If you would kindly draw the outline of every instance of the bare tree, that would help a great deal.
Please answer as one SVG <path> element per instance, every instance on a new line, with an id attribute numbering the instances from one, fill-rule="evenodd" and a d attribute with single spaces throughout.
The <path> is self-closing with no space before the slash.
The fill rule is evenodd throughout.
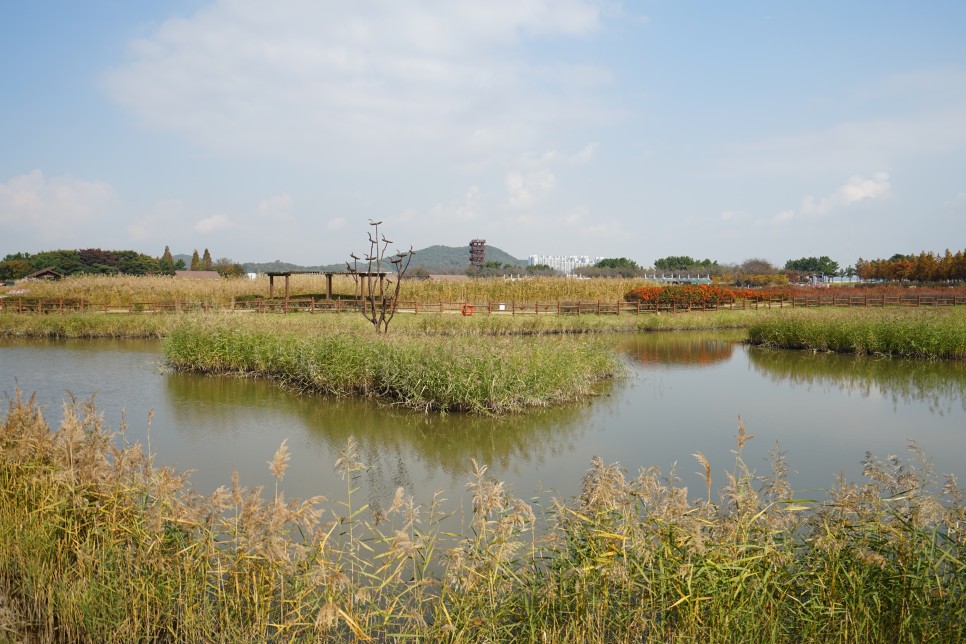
<path id="1" fill-rule="evenodd" d="M 412 247 L 406 252 L 398 252 L 387 257 L 386 253 L 392 242 L 378 232 L 382 221 L 368 221 L 375 231 L 369 232 L 370 250 L 363 258 L 351 252 L 353 264 L 345 263 L 355 283 L 356 295 L 360 302 L 360 311 L 374 326 L 377 333 L 387 333 L 389 324 L 397 309 L 398 297 L 402 279 L 414 254 Z"/>

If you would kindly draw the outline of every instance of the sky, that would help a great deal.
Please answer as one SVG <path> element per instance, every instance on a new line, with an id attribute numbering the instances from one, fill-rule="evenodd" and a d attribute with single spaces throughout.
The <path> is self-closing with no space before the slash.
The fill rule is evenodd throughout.
<path id="1" fill-rule="evenodd" d="M 461 247 L 478 237 L 522 260 L 531 254 L 627 257 L 645 266 L 672 254 L 732 263 L 760 257 L 782 267 L 788 259 L 827 255 L 845 267 L 860 259 L 966 247 L 966 2 L 954 1 L 712 2 L 589 0 L 385 0 L 52 1 L 0 3 L 0 255 L 58 249 L 132 249 L 153 256 L 209 249 L 213 257 L 245 262 L 337 263 L 368 249 L 369 220 L 378 220 L 394 251 L 440 244 Z"/>

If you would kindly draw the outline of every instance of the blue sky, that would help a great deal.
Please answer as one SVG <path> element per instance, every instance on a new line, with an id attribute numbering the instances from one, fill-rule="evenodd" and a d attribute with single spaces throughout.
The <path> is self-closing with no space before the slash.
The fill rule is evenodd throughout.
<path id="1" fill-rule="evenodd" d="M 478 237 L 522 259 L 531 254 L 625 256 L 650 266 L 656 258 L 680 254 L 732 263 L 759 256 L 779 265 L 795 257 L 828 255 L 843 265 L 892 254 L 966 247 L 966 2 L 635 2 L 575 0 L 272 2 L 251 1 L 92 2 L 8 2 L 0 4 L 0 254 L 67 248 L 133 249 L 159 257 L 166 244 L 177 254 L 209 248 L 215 258 L 328 265 L 367 248 L 368 219 L 380 219 L 397 246 L 464 245 Z"/>

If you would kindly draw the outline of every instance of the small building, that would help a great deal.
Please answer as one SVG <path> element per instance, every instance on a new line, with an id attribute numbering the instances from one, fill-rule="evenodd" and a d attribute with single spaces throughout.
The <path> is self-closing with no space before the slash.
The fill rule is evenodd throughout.
<path id="1" fill-rule="evenodd" d="M 200 271 L 184 270 L 175 271 L 175 277 L 181 279 L 210 280 L 221 280 L 221 275 L 216 271 L 210 271 L 204 270 Z"/>
<path id="2" fill-rule="evenodd" d="M 63 274 L 57 271 L 52 267 L 48 267 L 25 276 L 25 279 L 49 280 L 53 281 L 60 280 L 65 276 Z"/>

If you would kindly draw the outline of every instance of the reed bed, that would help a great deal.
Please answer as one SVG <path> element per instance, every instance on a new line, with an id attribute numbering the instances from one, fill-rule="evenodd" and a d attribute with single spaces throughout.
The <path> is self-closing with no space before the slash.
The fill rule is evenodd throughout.
<path id="1" fill-rule="evenodd" d="M 391 333 L 443 336 L 493 336 L 585 334 L 677 330 L 726 329 L 746 327 L 755 320 L 775 313 L 763 310 L 700 312 L 679 314 L 603 315 L 558 316 L 554 315 L 525 315 L 513 316 L 504 314 L 464 316 L 448 314 L 422 314 L 398 313 L 392 322 Z M 308 334 L 330 333 L 351 330 L 361 332 L 373 330 L 360 315 L 352 312 L 340 314 L 271 314 L 259 315 L 249 312 L 221 312 L 172 314 L 114 313 L 107 314 L 96 312 L 54 313 L 43 315 L 21 315 L 14 313 L 0 313 L 0 337 L 35 337 L 39 338 L 166 337 L 181 321 L 199 319 L 222 319 L 254 329 L 269 330 L 291 330 Z"/>
<path id="2" fill-rule="evenodd" d="M 402 334 L 387 336 L 370 332 L 302 333 L 278 329 L 260 330 L 235 319 L 211 318 L 176 327 L 165 341 L 163 350 L 169 364 L 176 369 L 207 373 L 268 377 L 294 388 L 332 394 L 371 396 L 413 409 L 445 412 L 506 413 L 578 400 L 591 394 L 598 383 L 621 374 L 624 370 L 613 352 L 596 342 L 547 337 L 519 338 L 494 338 L 483 344 L 471 337 L 436 338 Z"/>
<path id="3" fill-rule="evenodd" d="M 172 315 L 73 313 L 42 315 L 22 315 L 14 313 L 0 313 L 0 337 L 65 339 L 98 338 L 159 338 L 166 337 L 172 328 L 179 322 L 180 316 Z"/>
<path id="4" fill-rule="evenodd" d="M 485 278 L 458 280 L 404 280 L 400 296 L 403 300 L 466 302 L 517 302 L 596 301 L 613 302 L 622 301 L 626 292 L 650 283 L 640 278 L 630 279 L 618 278 L 572 279 L 558 277 L 530 277 L 523 279 Z"/>
<path id="5" fill-rule="evenodd" d="M 58 281 L 35 281 L 15 287 L 15 292 L 26 288 L 28 297 L 49 299 L 74 298 L 111 306 L 126 306 L 132 303 L 167 302 L 178 301 L 184 303 L 207 303 L 220 306 L 230 306 L 233 297 L 260 294 L 268 297 L 269 281 L 266 276 L 253 281 L 244 279 L 198 280 L 181 279 L 170 276 L 124 276 L 78 275 L 66 277 Z M 322 288 L 324 293 L 324 277 L 314 276 Z"/>
<path id="6" fill-rule="evenodd" d="M 36 281 L 11 287 L 0 287 L 0 294 L 28 289 L 27 297 L 47 299 L 73 298 L 116 307 L 128 306 L 132 303 L 173 302 L 228 307 L 234 300 L 269 296 L 269 278 L 263 275 L 255 279 L 189 280 L 166 276 L 129 276 L 75 275 L 56 281 Z M 498 278 L 403 280 L 399 299 L 404 301 L 439 302 L 468 302 L 478 304 L 493 302 L 553 303 L 559 301 L 620 302 L 629 292 L 646 287 L 654 287 L 656 283 L 640 278 L 607 278 L 573 279 L 558 277 L 528 277 L 521 279 Z M 833 288 L 787 287 L 739 291 L 745 298 L 813 298 L 849 295 L 858 297 L 941 296 L 965 296 L 966 290 L 962 285 L 911 289 L 892 286 L 837 285 Z M 326 278 L 320 274 L 294 274 L 289 279 L 290 297 L 326 294 Z M 333 279 L 333 294 L 346 296 L 355 294 L 355 284 L 349 276 L 335 275 Z M 284 293 L 284 279 L 275 279 L 275 296 Z"/>
<path id="7" fill-rule="evenodd" d="M 657 331 L 726 329 L 744 328 L 760 317 L 771 315 L 769 309 L 732 311 L 726 310 L 670 314 L 575 315 L 477 315 L 467 318 L 450 315 L 397 315 L 393 323 L 396 329 L 432 335 L 517 335 L 619 333 Z"/>
<path id="8" fill-rule="evenodd" d="M 80 275 L 67 277 L 59 281 L 39 281 L 17 286 L 14 290 L 29 289 L 29 296 L 39 298 L 74 298 L 116 306 L 125 306 L 132 302 L 176 301 L 190 303 L 206 302 L 219 306 L 230 306 L 233 298 L 269 297 L 269 278 L 262 275 L 256 279 L 188 280 L 165 276 L 106 276 Z M 630 290 L 648 283 L 640 279 L 595 279 L 581 280 L 558 278 L 535 277 L 517 280 L 508 280 L 504 278 L 403 280 L 400 296 L 401 300 L 417 300 L 429 302 L 485 302 L 489 301 L 552 302 L 559 300 L 618 302 Z M 324 275 L 304 274 L 291 276 L 289 280 L 290 297 L 326 293 L 327 284 Z M 336 275 L 332 278 L 334 294 L 351 295 L 355 293 L 355 284 L 349 276 Z M 284 280 L 278 277 L 275 281 L 275 295 L 283 294 Z"/>
<path id="9" fill-rule="evenodd" d="M 102 417 L 89 403 L 67 401 L 59 427 L 54 432 L 33 402 L 16 393 L 0 425 L 0 638 L 21 641 L 422 641 L 463 642 L 528 641 L 628 642 L 632 641 L 951 642 L 966 638 L 966 513 L 955 480 L 941 480 L 914 444 L 911 459 L 864 457 L 865 483 L 835 482 L 822 500 L 798 500 L 787 485 L 784 454 L 775 449 L 771 471 L 759 477 L 740 456 L 750 436 L 739 423 L 735 466 L 715 474 L 698 452 L 707 497 L 692 500 L 676 474 L 648 467 L 630 478 L 619 465 L 593 460 L 577 497 L 545 503 L 519 499 L 479 463 L 467 463 L 468 526 L 457 535 L 439 528 L 448 508 L 438 495 L 421 504 L 401 488 L 390 508 L 374 513 L 360 500 L 355 481 L 365 466 L 351 437 L 335 465 L 346 486 L 331 499 L 287 500 L 283 486 L 290 452 L 284 442 L 267 465 L 277 481 L 273 489 L 245 488 L 237 478 L 208 496 L 193 493 L 184 474 L 156 465 L 152 457 L 103 426 Z M 719 476 L 724 483 L 713 500 L 712 491 Z"/>
<path id="10" fill-rule="evenodd" d="M 907 358 L 934 359 L 966 359 L 966 313 L 958 309 L 905 310 L 901 309 L 881 309 L 863 314 L 847 310 L 824 309 L 819 312 L 788 311 L 783 315 L 758 320 L 749 327 L 749 342 L 763 346 Z"/>

